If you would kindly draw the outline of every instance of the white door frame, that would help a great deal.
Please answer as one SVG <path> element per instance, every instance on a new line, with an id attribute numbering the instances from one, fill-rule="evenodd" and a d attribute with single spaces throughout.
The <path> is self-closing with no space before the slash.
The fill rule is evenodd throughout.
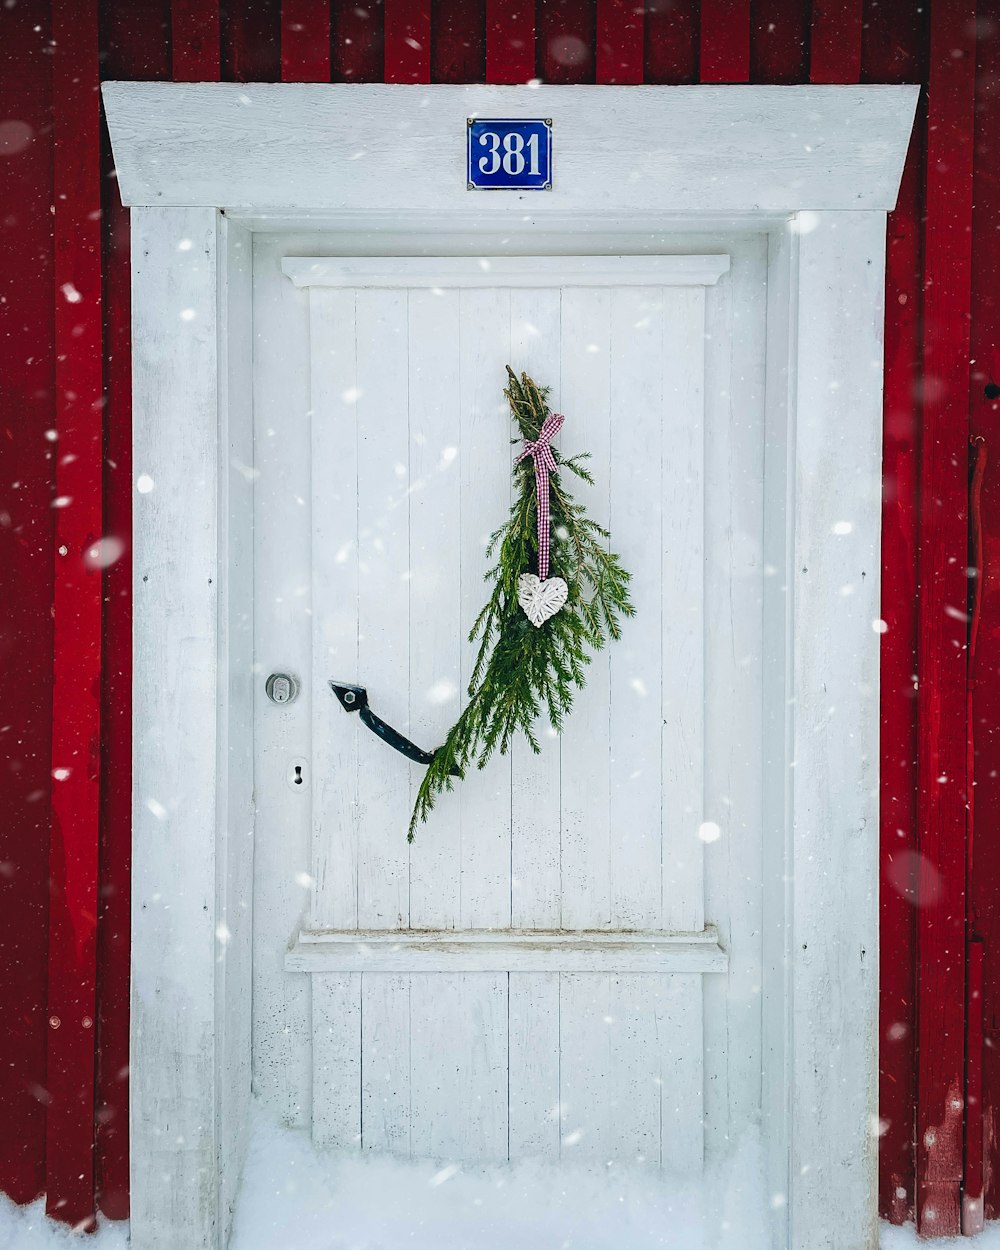
<path id="1" fill-rule="evenodd" d="M 885 215 L 895 202 L 917 96 L 917 87 L 450 87 L 107 83 L 103 90 L 122 200 L 132 209 L 134 466 L 133 869 L 131 1076 L 132 1244 L 135 1250 L 223 1250 L 227 1237 L 245 1139 L 250 1081 L 251 888 L 253 835 L 252 640 L 251 231 L 305 224 L 442 231 L 614 229 L 635 232 L 750 230 L 769 234 L 765 487 L 765 737 L 764 1132 L 777 1247 L 873 1250 L 877 1244 L 878 723 L 880 473 Z M 555 189 L 548 193 L 469 194 L 464 169 L 467 115 L 553 117 Z"/>

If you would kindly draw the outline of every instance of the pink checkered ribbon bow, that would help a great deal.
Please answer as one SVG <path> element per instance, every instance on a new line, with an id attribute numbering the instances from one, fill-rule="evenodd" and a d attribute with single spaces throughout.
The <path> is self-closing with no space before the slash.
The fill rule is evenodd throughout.
<path id="1" fill-rule="evenodd" d="M 558 413 L 551 413 L 543 424 L 536 440 L 524 440 L 524 447 L 515 460 L 515 464 L 530 455 L 534 463 L 537 499 L 538 569 L 538 579 L 544 582 L 548 576 L 550 536 L 549 474 L 556 471 L 557 465 L 550 443 L 563 424 L 565 417 Z"/>

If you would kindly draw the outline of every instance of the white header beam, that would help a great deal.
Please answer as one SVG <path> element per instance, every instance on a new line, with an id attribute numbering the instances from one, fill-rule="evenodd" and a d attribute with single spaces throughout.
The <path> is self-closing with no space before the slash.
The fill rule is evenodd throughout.
<path id="1" fill-rule="evenodd" d="M 294 212 L 396 209 L 410 211 L 474 210 L 499 220 L 530 213 L 540 219 L 566 210 L 723 213 L 839 209 L 891 209 L 895 203 L 918 93 L 916 86 L 568 86 L 512 87 L 355 84 L 211 84 L 108 82 L 103 93 L 123 204 L 131 206 L 201 206 Z M 554 137 L 554 189 L 550 192 L 470 193 L 466 183 L 466 119 L 472 115 L 551 117 Z"/>

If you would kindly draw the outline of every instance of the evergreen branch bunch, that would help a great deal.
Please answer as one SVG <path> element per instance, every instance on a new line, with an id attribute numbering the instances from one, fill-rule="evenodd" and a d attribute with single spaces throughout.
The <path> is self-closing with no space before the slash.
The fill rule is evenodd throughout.
<path id="1" fill-rule="evenodd" d="M 485 575 L 493 590 L 471 629 L 469 639 L 480 643 L 468 688 L 469 702 L 428 767 L 417 793 L 407 839 L 412 841 L 418 824 L 426 820 L 439 794 L 453 788 L 452 768 L 463 778 L 471 763 L 482 769 L 497 750 L 505 755 L 516 732 L 522 732 L 536 754 L 541 750 L 534 725 L 543 705 L 553 730 L 560 732 L 572 705 L 574 691 L 583 687 L 591 654 L 621 636 L 621 618 L 635 615 L 628 588 L 631 577 L 609 546 L 609 532 L 587 516 L 586 509 L 566 490 L 565 477 L 571 475 L 593 485 L 586 452 L 566 459 L 553 447 L 557 470 L 549 479 L 551 527 L 550 574 L 565 579 L 569 593 L 564 607 L 538 627 L 530 623 L 517 600 L 517 581 L 522 572 L 537 571 L 538 547 L 534 458 L 526 456 L 513 467 L 515 499 L 506 522 L 491 536 L 486 553 L 495 562 Z M 504 391 L 518 435 L 510 441 L 536 440 L 547 416 L 549 388 L 539 386 L 524 372 L 519 379 L 508 365 L 508 386 Z"/>

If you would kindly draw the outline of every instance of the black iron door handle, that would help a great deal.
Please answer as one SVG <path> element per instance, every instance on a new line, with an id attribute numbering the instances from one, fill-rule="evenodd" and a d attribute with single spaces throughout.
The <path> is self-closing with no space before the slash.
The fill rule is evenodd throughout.
<path id="1" fill-rule="evenodd" d="M 413 761 L 428 766 L 434 758 L 436 752 L 426 752 L 376 715 L 369 706 L 366 687 L 342 683 L 330 680 L 329 685 L 343 708 L 348 712 L 359 712 L 361 720 L 374 733 L 391 747 Z M 461 776 L 460 770 L 453 767 L 450 771 L 450 775 Z"/>

